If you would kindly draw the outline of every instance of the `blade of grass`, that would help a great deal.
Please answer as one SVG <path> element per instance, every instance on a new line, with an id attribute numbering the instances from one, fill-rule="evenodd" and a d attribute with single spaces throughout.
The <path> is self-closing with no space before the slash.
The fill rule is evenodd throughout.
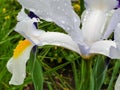
<path id="1" fill-rule="evenodd" d="M 113 71 L 111 79 L 108 87 L 107 90 L 113 90 L 114 81 L 116 78 L 117 73 L 118 74 L 120 66 L 120 61 L 118 60 L 117 60 L 113 69 Z"/>

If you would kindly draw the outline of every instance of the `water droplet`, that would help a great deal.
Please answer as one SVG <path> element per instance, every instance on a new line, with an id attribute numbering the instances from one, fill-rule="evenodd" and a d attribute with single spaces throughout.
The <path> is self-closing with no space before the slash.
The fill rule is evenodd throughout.
<path id="1" fill-rule="evenodd" d="M 60 8 L 58 5 L 57 9 L 59 10 Z"/>
<path id="2" fill-rule="evenodd" d="M 65 10 L 66 9 L 62 9 L 63 13 Z"/>
<path id="3" fill-rule="evenodd" d="M 47 45 L 48 43 L 47 42 L 43 42 L 42 45 Z"/>
<path id="4" fill-rule="evenodd" d="M 64 24 L 65 24 L 65 21 L 62 20 L 61 23 Z"/>
<path id="5" fill-rule="evenodd" d="M 67 6 L 67 3 L 63 4 L 66 6 Z"/>
<path id="6" fill-rule="evenodd" d="M 70 27 L 66 27 L 66 30 L 69 31 L 70 29 Z"/>
<path id="7" fill-rule="evenodd" d="M 46 18 L 46 21 L 50 21 L 51 23 L 52 19 L 50 18 Z"/>

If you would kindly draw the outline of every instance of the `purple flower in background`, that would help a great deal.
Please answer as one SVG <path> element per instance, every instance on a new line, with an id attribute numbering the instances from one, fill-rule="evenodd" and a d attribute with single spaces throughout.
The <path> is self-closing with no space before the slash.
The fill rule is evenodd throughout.
<path id="1" fill-rule="evenodd" d="M 117 8 L 120 8 L 120 0 L 116 0 L 119 2 Z"/>

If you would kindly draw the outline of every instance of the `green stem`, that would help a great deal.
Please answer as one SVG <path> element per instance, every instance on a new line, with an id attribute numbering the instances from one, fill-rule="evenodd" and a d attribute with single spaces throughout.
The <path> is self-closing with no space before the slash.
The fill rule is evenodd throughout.
<path id="1" fill-rule="evenodd" d="M 76 67 L 75 62 L 72 62 L 72 66 L 74 77 L 75 82 L 75 86 L 76 90 L 79 90 L 79 84 L 78 80 L 79 82 L 77 71 Z"/>
<path id="2" fill-rule="evenodd" d="M 85 9 L 84 4 L 84 0 L 80 0 L 80 8 L 81 6 L 80 13 L 80 17 L 82 13 Z"/>
<path id="3" fill-rule="evenodd" d="M 120 61 L 117 61 L 115 64 L 115 66 L 113 70 L 112 77 L 111 79 L 107 90 L 113 90 L 113 84 L 116 76 L 119 71 L 120 65 Z"/>
<path id="4" fill-rule="evenodd" d="M 92 61 L 90 60 L 82 60 L 81 67 L 81 73 L 80 82 L 80 86 L 79 90 L 94 90 L 94 83 L 92 71 Z"/>
<path id="5" fill-rule="evenodd" d="M 38 48 L 39 47 L 35 46 L 34 47 L 32 50 L 30 57 L 30 68 L 32 80 L 35 88 L 35 90 L 43 90 L 43 77 L 42 66 L 38 61 L 36 57 Z"/>

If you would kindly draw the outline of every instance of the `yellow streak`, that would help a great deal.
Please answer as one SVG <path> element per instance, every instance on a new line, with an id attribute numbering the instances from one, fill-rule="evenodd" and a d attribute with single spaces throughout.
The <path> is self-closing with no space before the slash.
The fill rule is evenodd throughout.
<path id="1" fill-rule="evenodd" d="M 22 40 L 24 41 L 19 41 L 19 42 L 16 48 L 14 49 L 13 58 L 17 58 L 23 53 L 26 48 L 32 44 L 31 42 L 27 40 Z"/>

